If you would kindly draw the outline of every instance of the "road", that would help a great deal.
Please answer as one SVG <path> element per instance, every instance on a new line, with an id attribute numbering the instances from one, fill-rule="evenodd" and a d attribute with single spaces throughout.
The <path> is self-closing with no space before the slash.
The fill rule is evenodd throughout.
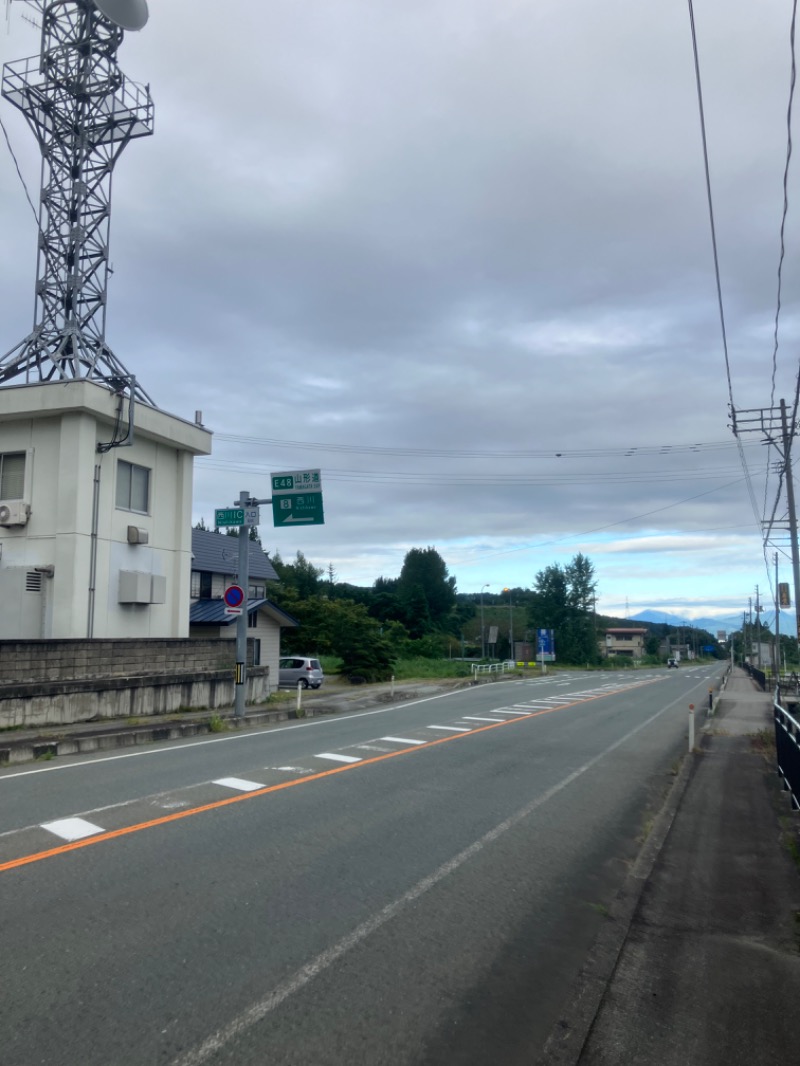
<path id="1" fill-rule="evenodd" d="M 479 686 L 401 705 L 92 758 L 79 757 L 0 772 L 0 977 L 4 1066 L 168 1066 L 296 1064 L 510 1064 L 535 1062 L 633 856 L 650 812 L 665 794 L 686 741 L 688 703 L 703 706 L 717 667 L 565 675 Z"/>

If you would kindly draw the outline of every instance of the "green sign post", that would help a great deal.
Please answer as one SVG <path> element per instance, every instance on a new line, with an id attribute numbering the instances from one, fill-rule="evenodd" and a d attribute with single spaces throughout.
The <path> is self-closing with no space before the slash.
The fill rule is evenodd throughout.
<path id="1" fill-rule="evenodd" d="M 324 518 L 322 492 L 312 492 L 304 495 L 297 494 L 273 495 L 272 502 L 274 526 L 278 527 L 298 525 L 311 525 L 324 524 Z"/>
<path id="2" fill-rule="evenodd" d="M 243 508 L 230 508 L 226 509 L 215 509 L 215 527 L 240 526 L 245 523 L 245 512 Z"/>

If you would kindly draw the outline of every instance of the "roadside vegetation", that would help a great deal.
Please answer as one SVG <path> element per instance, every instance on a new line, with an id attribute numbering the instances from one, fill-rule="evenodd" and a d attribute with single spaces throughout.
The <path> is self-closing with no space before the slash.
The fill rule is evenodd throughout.
<path id="1" fill-rule="evenodd" d="M 281 582 L 269 584 L 268 597 L 300 623 L 297 629 L 283 629 L 281 654 L 309 654 L 321 658 L 326 674 L 375 681 L 470 677 L 471 662 L 507 660 L 512 656 L 511 636 L 517 649 L 526 641 L 530 658 L 535 658 L 537 629 L 554 630 L 558 667 L 586 669 L 632 667 L 630 657 L 603 658 L 600 650 L 607 627 L 634 626 L 649 629 L 645 657 L 638 665 L 664 664 L 663 643 L 669 637 L 676 645 L 679 636 L 673 627 L 604 616 L 596 614 L 597 584 L 592 560 L 579 552 L 567 565 L 555 563 L 534 575 L 530 587 L 507 588 L 495 593 L 461 594 L 435 546 L 408 550 L 398 577 L 379 577 L 370 588 L 338 581 L 334 567 L 317 567 L 300 552 L 288 563 L 277 552 L 270 557 Z M 727 654 L 710 633 L 692 631 L 697 648 L 711 646 L 717 659 Z"/>

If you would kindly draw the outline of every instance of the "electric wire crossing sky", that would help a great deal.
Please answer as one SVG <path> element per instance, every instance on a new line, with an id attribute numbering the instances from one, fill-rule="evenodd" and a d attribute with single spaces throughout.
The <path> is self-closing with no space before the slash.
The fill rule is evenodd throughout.
<path id="1" fill-rule="evenodd" d="M 23 113 L 37 139 L 42 157 L 38 254 L 34 324 L 31 334 L 0 359 L 0 384 L 21 377 L 26 383 L 84 378 L 118 389 L 133 384 L 137 399 L 155 407 L 150 397 L 138 386 L 106 344 L 105 335 L 109 256 L 110 197 L 113 166 L 130 140 L 153 133 L 153 105 L 148 88 L 128 81 L 117 66 L 117 52 L 126 30 L 141 30 L 149 18 L 146 0 L 24 0 L 41 15 L 41 54 L 3 66 L 2 96 Z"/>

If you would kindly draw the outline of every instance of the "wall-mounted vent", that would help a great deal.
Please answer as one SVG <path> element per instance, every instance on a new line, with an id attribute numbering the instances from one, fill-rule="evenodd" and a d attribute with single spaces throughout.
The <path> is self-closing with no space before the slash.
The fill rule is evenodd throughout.
<path id="1" fill-rule="evenodd" d="M 42 589 L 42 574 L 34 571 L 35 572 L 27 572 L 25 576 L 25 591 L 28 592 L 39 593 Z"/>
<path id="2" fill-rule="evenodd" d="M 145 545 L 149 543 L 149 535 L 148 531 L 140 527 L 129 525 L 127 528 L 127 540 L 130 545 Z"/>

